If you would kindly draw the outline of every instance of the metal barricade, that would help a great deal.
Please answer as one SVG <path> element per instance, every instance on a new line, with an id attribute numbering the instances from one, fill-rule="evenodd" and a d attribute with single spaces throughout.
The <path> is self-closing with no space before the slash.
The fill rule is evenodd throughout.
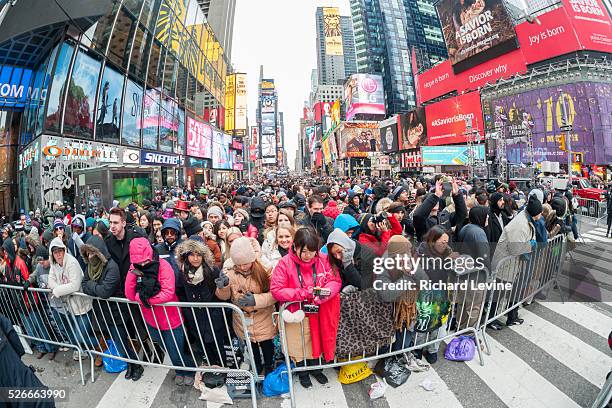
<path id="1" fill-rule="evenodd" d="M 577 198 L 578 205 L 576 209 L 576 213 L 579 217 L 584 219 L 592 223 L 594 222 L 597 227 L 601 221 L 604 223 L 607 216 L 607 204 L 606 200 L 600 200 L 581 198 Z"/>
<path id="2" fill-rule="evenodd" d="M 554 287 L 558 288 L 563 302 L 563 296 L 558 278 L 565 261 L 567 245 L 564 235 L 558 235 L 543 245 L 536 245 L 531 252 L 520 255 L 513 255 L 505 257 L 498 262 L 492 274 L 492 279 L 501 284 L 508 284 L 508 290 L 499 289 L 491 292 L 487 304 L 486 319 L 483 319 L 481 330 L 487 353 L 491 353 L 486 334 L 487 326 L 501 317 L 518 308 L 524 303 L 530 303 L 537 295 Z"/>
<path id="3" fill-rule="evenodd" d="M 113 359 L 140 366 L 159 367 L 174 370 L 180 375 L 190 377 L 196 373 L 224 373 L 237 379 L 238 389 L 244 390 L 248 381 L 252 406 L 257 407 L 256 382 L 259 379 L 245 315 L 241 309 L 230 303 L 199 303 L 177 302 L 154 305 L 148 310 L 139 304 L 122 298 L 112 298 L 106 299 L 91 297 L 82 293 L 75 293 L 61 299 L 53 298 L 48 289 L 24 289 L 18 286 L 0 285 L 0 312 L 6 315 L 12 322 L 23 327 L 21 336 L 31 341 L 73 348 L 79 353 L 79 363 L 82 383 L 84 384 L 82 353 L 90 356 L 91 382 L 95 380 L 95 357 Z M 236 336 L 233 329 L 236 324 L 240 325 L 244 334 L 240 348 L 236 348 L 232 341 Z M 75 298 L 92 304 L 86 312 L 76 313 Z M 107 340 L 113 340 L 117 353 L 111 353 Z M 44 315 L 44 319 L 33 318 L 35 312 Z M 51 309 L 63 306 L 61 314 Z M 36 295 L 39 301 L 31 301 Z M 50 310 L 45 311 L 46 303 Z"/>
<path id="4" fill-rule="evenodd" d="M 301 307 L 301 302 L 289 302 L 282 305 L 276 315 L 279 328 L 282 347 L 288 372 L 291 406 L 295 408 L 296 402 L 294 387 L 293 373 L 303 372 L 336 367 L 375 360 L 400 355 L 406 356 L 406 362 L 410 358 L 407 354 L 414 350 L 435 346 L 454 337 L 466 334 L 473 336 L 480 363 L 484 366 L 484 358 L 479 337 L 479 326 L 485 309 L 486 289 L 486 283 L 490 281 L 489 271 L 485 268 L 462 273 L 455 272 L 453 276 L 449 276 L 447 283 L 451 283 L 454 289 L 447 292 L 449 304 L 449 312 L 448 316 L 438 329 L 428 333 L 419 332 L 412 327 L 399 330 L 381 344 L 375 344 L 373 352 L 362 351 L 342 356 L 335 355 L 333 361 L 325 362 L 322 356 L 315 358 L 317 364 L 308 364 L 306 361 L 310 352 L 307 345 L 304 321 L 297 323 L 286 323 L 282 317 L 283 312 L 294 305 Z M 301 343 L 298 350 L 291 350 L 288 341 L 288 331 L 299 335 Z M 395 305 L 390 316 L 379 316 L 379 318 L 395 318 Z M 302 361 L 295 358 L 295 355 L 303 357 Z M 295 367 L 291 367 L 292 360 L 296 362 Z M 288 328 L 288 324 L 297 326 Z M 304 320 L 308 319 L 307 313 Z"/>

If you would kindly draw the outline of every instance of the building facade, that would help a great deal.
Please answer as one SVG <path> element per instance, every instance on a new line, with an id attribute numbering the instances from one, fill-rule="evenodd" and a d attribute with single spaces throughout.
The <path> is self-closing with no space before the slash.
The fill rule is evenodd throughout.
<path id="1" fill-rule="evenodd" d="M 185 185 L 187 167 L 193 166 L 205 174 L 216 168 L 220 171 L 231 170 L 226 159 L 231 157 L 231 137 L 222 136 L 224 127 L 225 80 L 228 60 L 222 47 L 196 0 L 116 0 L 75 2 L 66 13 L 74 18 L 57 21 L 62 13 L 54 14 L 53 8 L 46 3 L 49 13 L 48 21 L 35 21 L 28 29 L 30 10 L 38 0 L 25 0 L 17 3 L 7 14 L 7 21 L 22 22 L 22 33 L 0 36 L 0 49 L 11 49 L 4 61 L 3 71 L 9 69 L 19 73 L 27 95 L 21 106 L 0 104 L 0 110 L 11 111 L 9 141 L 18 140 L 13 144 L 17 173 L 14 186 L 19 179 L 19 207 L 28 210 L 50 206 L 58 200 L 79 208 L 93 202 L 109 207 L 114 198 L 125 201 L 142 201 L 164 186 Z M 44 46 L 26 60 L 23 56 L 41 32 L 49 33 Z M 14 85 L 17 77 L 14 73 L 11 80 Z M 97 11 L 88 11 L 95 4 Z M 209 174 L 202 182 L 211 180 Z"/>
<path id="2" fill-rule="evenodd" d="M 413 78 L 413 72 L 431 67 L 448 56 L 433 0 L 350 0 L 354 29 L 358 71 L 361 73 L 378 74 L 383 76 L 388 115 L 408 111 L 416 107 L 416 97 Z M 416 59 L 416 67 L 411 66 Z"/>
<path id="3" fill-rule="evenodd" d="M 329 85 L 343 83 L 346 78 L 352 74 L 357 72 L 357 63 L 355 51 L 355 44 L 351 17 L 347 16 L 340 16 L 340 28 L 342 39 L 342 55 L 328 55 L 325 42 L 324 19 L 324 7 L 318 7 L 315 14 L 316 20 L 317 37 L 316 39 L 318 84 L 325 85 Z"/>

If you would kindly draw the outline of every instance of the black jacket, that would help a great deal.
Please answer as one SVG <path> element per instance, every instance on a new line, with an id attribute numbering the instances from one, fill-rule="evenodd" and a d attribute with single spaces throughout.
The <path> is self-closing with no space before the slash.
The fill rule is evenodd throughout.
<path id="1" fill-rule="evenodd" d="M 327 242 L 328 235 L 333 231 L 333 226 L 334 220 L 328 217 L 323 216 L 326 222 L 322 225 L 317 224 L 312 221 L 309 211 L 305 208 L 303 220 L 299 224 L 303 226 L 312 226 L 319 234 L 321 238 L 323 243 Z"/>
<path id="2" fill-rule="evenodd" d="M 435 217 L 430 215 L 431 211 L 439 201 L 439 198 L 431 192 L 424 200 L 421 205 L 416 208 L 413 215 L 413 223 L 417 240 L 422 242 L 422 238 L 429 229 L 436 225 L 440 225 L 450 231 L 451 227 L 455 227 L 459 230 L 467 218 L 468 213 L 464 198 L 461 193 L 451 196 L 455 205 L 455 211 L 452 215 L 447 212 L 440 209 Z"/>
<path id="3" fill-rule="evenodd" d="M 373 279 L 372 275 L 374 266 L 374 260 L 377 256 L 371 248 L 356 241 L 355 240 L 356 246 L 353 256 L 353 263 L 341 269 L 340 273 L 342 280 L 342 287 L 350 285 L 357 287 L 361 290 L 365 290 L 372 287 Z"/>
<path id="4" fill-rule="evenodd" d="M 343 212 L 345 214 L 346 214 L 353 216 L 356 220 L 361 213 L 362 213 L 361 209 L 357 207 L 353 204 L 350 204 L 346 206 Z"/>
<path id="5" fill-rule="evenodd" d="M 121 297 L 125 297 L 125 282 L 131 263 L 129 252 L 129 248 L 131 241 L 135 238 L 140 237 L 136 232 L 126 229 L 124 239 L 119 241 L 114 235 L 110 234 L 106 237 L 105 242 L 110 256 L 118 266 L 120 274 L 120 291 Z"/>

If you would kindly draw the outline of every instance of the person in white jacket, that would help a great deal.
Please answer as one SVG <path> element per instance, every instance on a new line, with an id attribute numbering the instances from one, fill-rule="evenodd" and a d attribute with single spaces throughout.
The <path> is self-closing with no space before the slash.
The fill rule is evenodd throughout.
<path id="1" fill-rule="evenodd" d="M 286 255 L 291 247 L 295 233 L 295 229 L 291 226 L 278 226 L 273 232 L 273 234 L 269 234 L 262 246 L 262 256 L 269 261 L 270 265 L 274 268 L 281 258 Z"/>
<path id="2" fill-rule="evenodd" d="M 92 308 L 91 298 L 71 294 L 81 291 L 83 272 L 77 259 L 70 254 L 60 238 L 55 238 L 50 242 L 51 264 L 48 281 L 48 288 L 52 290 L 51 303 L 53 316 L 62 334 L 67 335 L 70 344 L 77 346 L 82 344 L 94 349 L 97 345 L 97 341 L 94 335 L 91 323 L 93 318 L 91 314 Z M 74 360 L 78 360 L 79 354 L 76 350 L 73 355 Z"/>

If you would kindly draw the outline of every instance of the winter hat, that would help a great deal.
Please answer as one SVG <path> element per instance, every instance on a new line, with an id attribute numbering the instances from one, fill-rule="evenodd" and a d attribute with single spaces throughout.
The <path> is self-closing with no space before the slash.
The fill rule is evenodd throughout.
<path id="1" fill-rule="evenodd" d="M 306 205 L 306 199 L 304 195 L 300 193 L 298 193 L 294 196 L 293 200 L 297 207 L 302 207 Z"/>
<path id="2" fill-rule="evenodd" d="M 395 201 L 399 199 L 400 194 L 406 190 L 404 186 L 397 186 L 393 191 L 391 197 L 393 201 Z"/>
<path id="3" fill-rule="evenodd" d="M 102 236 L 106 236 L 109 232 L 109 225 L 107 225 L 107 223 L 108 221 L 104 219 L 98 219 L 98 221 L 96 223 L 96 229 Z"/>
<path id="4" fill-rule="evenodd" d="M 92 217 L 88 217 L 86 220 L 86 227 L 89 228 L 93 228 L 95 224 L 95 219 Z"/>
<path id="5" fill-rule="evenodd" d="M 526 208 L 526 210 L 531 217 L 535 217 L 539 214 L 541 214 L 543 209 L 541 201 L 539 201 L 537 197 L 533 196 L 530 196 Z"/>
<path id="6" fill-rule="evenodd" d="M 195 235 L 203 230 L 201 223 L 196 217 L 191 216 L 186 220 L 183 223 L 183 227 L 188 238 L 194 235 Z"/>
<path id="7" fill-rule="evenodd" d="M 39 245 L 36 249 L 35 254 L 35 259 L 44 260 L 48 260 L 49 258 L 49 252 L 47 248 L 43 245 Z"/>
<path id="8" fill-rule="evenodd" d="M 63 221 L 64 220 L 59 219 L 55 219 L 53 223 L 53 229 L 61 228 L 65 229 L 65 225 Z"/>
<path id="9" fill-rule="evenodd" d="M 388 206 L 387 212 L 392 213 L 390 214 L 402 212 L 406 213 L 407 212 L 405 206 L 402 204 L 398 202 L 395 202 Z"/>
<path id="10" fill-rule="evenodd" d="M 364 213 L 359 216 L 359 217 L 358 221 L 362 232 L 367 232 L 365 233 L 371 234 L 370 227 L 369 229 L 368 224 L 369 220 L 373 217 L 373 214 L 369 213 Z"/>
<path id="11" fill-rule="evenodd" d="M 245 237 L 240 237 L 233 241 L 230 250 L 230 256 L 235 265 L 240 265 L 247 264 L 253 262 L 257 259 L 256 255 L 249 238 Z"/>
<path id="12" fill-rule="evenodd" d="M 538 199 L 540 203 L 543 203 L 544 201 L 544 193 L 542 190 L 535 188 L 529 192 L 528 196 L 530 199 L 533 195 L 534 196 Z"/>
<path id="13" fill-rule="evenodd" d="M 474 224 L 484 228 L 489 211 L 488 207 L 478 205 L 469 210 L 469 220 L 471 224 Z"/>
<path id="14" fill-rule="evenodd" d="M 248 212 L 242 208 L 239 208 L 234 210 L 234 216 L 238 215 L 236 214 L 241 214 L 247 222 L 248 222 L 250 218 Z"/>
<path id="15" fill-rule="evenodd" d="M 164 212 L 162 216 L 162 218 L 165 220 L 174 217 L 174 213 L 173 209 L 169 208 L 167 208 Z"/>
<path id="16" fill-rule="evenodd" d="M 387 248 L 386 255 L 391 258 L 397 255 L 405 255 L 403 254 L 411 255 L 412 245 L 409 240 L 405 237 L 401 235 L 394 235 L 389 239 Z"/>
<path id="17" fill-rule="evenodd" d="M 212 229 L 213 227 L 214 229 L 214 226 L 212 222 L 208 221 L 204 221 L 203 223 L 202 221 L 202 225 L 203 229 L 206 225 L 210 225 Z"/>
<path id="18" fill-rule="evenodd" d="M 52 231 L 47 229 L 47 230 L 44 231 L 42 235 L 42 239 L 47 243 L 49 243 L 53 240 L 54 236 Z"/>
<path id="19" fill-rule="evenodd" d="M 554 211 L 555 210 L 557 218 L 558 217 L 562 217 L 565 215 L 566 211 L 566 204 L 565 200 L 561 197 L 556 197 L 552 199 L 551 206 Z"/>
<path id="20" fill-rule="evenodd" d="M 131 212 L 126 212 L 126 224 L 128 227 L 132 227 L 132 228 L 136 226 L 136 221 L 134 217 Z"/>
<path id="21" fill-rule="evenodd" d="M 256 197 L 251 200 L 251 217 L 256 218 L 260 218 L 264 217 L 265 213 L 266 204 L 264 200 L 260 197 Z"/>
<path id="22" fill-rule="evenodd" d="M 334 200 L 330 200 L 327 205 L 327 206 L 322 212 L 324 216 L 329 217 L 335 220 L 341 213 L 340 209 L 338 208 L 337 204 Z"/>
<path id="23" fill-rule="evenodd" d="M 73 227 L 77 227 L 84 228 L 85 226 L 81 217 L 75 217 L 73 221 L 72 222 L 71 226 Z"/>
<path id="24" fill-rule="evenodd" d="M 217 206 L 212 206 L 208 209 L 207 214 L 207 218 L 211 215 L 215 215 L 221 218 L 221 219 L 225 217 L 224 216 L 222 209 Z"/>

